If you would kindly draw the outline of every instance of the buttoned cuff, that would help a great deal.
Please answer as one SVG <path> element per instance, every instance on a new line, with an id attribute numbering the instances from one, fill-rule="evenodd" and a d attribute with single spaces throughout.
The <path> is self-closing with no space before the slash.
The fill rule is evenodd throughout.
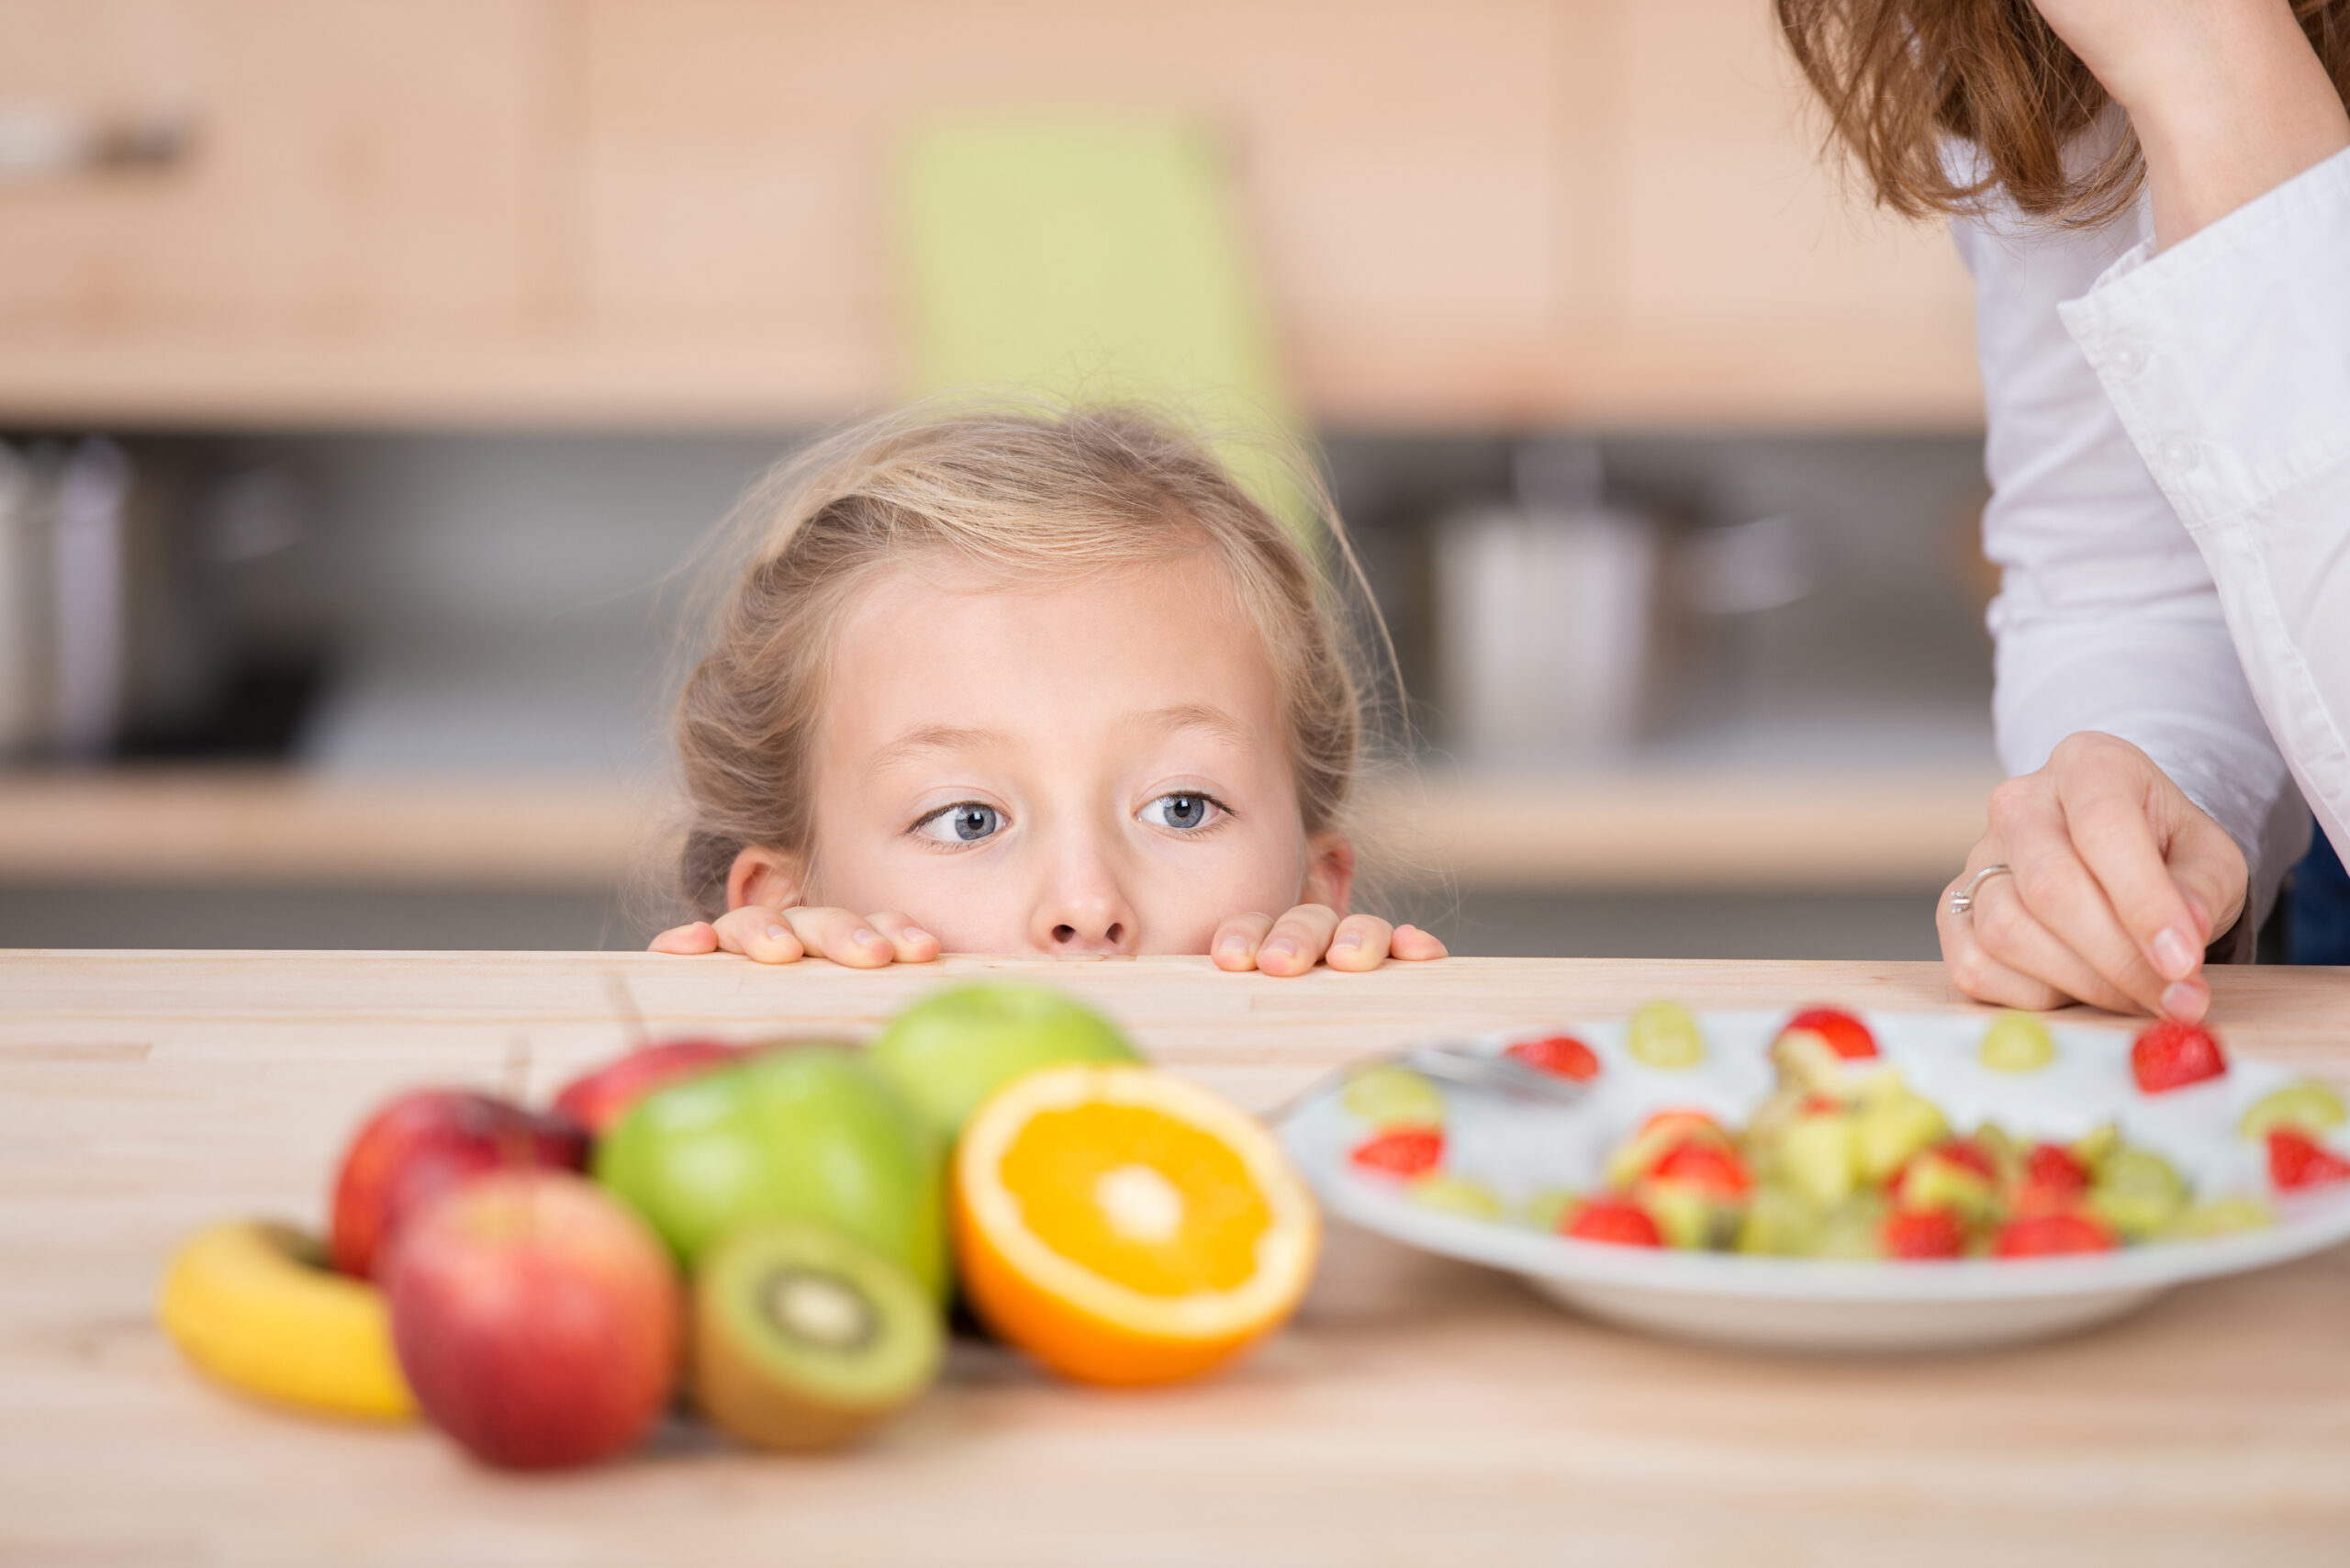
<path id="1" fill-rule="evenodd" d="M 2157 254 L 2144 242 L 2118 259 L 2080 298 L 2057 307 L 2068 330 L 2095 372 L 2140 453 L 2189 530 L 2210 529 L 2350 459 L 2350 150 L 2344 150 Z"/>

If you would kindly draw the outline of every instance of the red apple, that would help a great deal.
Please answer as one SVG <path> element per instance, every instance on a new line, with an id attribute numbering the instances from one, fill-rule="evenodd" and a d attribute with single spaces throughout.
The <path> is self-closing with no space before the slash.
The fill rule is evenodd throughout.
<path id="1" fill-rule="evenodd" d="M 410 1219 L 392 1249 L 387 1295 L 393 1341 L 401 1369 L 420 1406 L 432 1421 L 480 1462 L 508 1469 L 543 1469 L 591 1463 L 634 1447 L 668 1404 L 681 1352 L 681 1292 L 666 1250 L 641 1218 L 584 1178 L 560 1171 L 517 1170 L 486 1176 L 443 1194 Z"/>
<path id="2" fill-rule="evenodd" d="M 588 1143 L 584 1131 L 565 1115 L 536 1114 L 505 1100 L 465 1090 L 436 1089 L 410 1092 L 382 1106 L 362 1127 L 345 1153 L 332 1199 L 331 1255 L 337 1268 L 356 1277 L 372 1278 L 386 1242 L 398 1224 L 441 1193 L 506 1165 L 580 1170 L 585 1165 Z"/>
<path id="3" fill-rule="evenodd" d="M 654 1091 L 740 1058 L 744 1047 L 710 1039 L 686 1038 L 643 1047 L 576 1079 L 563 1088 L 554 1101 L 554 1108 L 574 1117 L 595 1137 L 602 1137 L 640 1100 Z"/>

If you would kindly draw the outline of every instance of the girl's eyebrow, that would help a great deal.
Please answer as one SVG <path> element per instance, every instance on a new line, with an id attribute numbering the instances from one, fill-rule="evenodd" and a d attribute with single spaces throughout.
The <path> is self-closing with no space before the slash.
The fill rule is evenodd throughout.
<path id="1" fill-rule="evenodd" d="M 1206 703 L 1185 703 L 1139 713 L 1128 721 L 1138 727 L 1163 734 L 1184 729 L 1200 729 L 1207 731 L 1234 745 L 1244 746 L 1248 744 L 1249 734 L 1237 720 L 1220 708 Z"/>
<path id="2" fill-rule="evenodd" d="M 923 725 L 906 731 L 879 748 L 874 755 L 869 765 L 872 771 L 878 771 L 928 754 L 974 750 L 1006 745 L 1008 738 L 1000 732 L 941 725 Z"/>

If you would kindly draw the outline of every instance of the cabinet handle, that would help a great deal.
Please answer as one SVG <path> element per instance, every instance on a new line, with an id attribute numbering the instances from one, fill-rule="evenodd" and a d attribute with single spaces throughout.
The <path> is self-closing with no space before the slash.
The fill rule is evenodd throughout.
<path id="1" fill-rule="evenodd" d="M 107 116 L 44 105 L 0 101 L 0 181 L 8 183 L 135 171 L 165 171 L 186 162 L 196 142 L 194 117 L 177 109 Z"/>

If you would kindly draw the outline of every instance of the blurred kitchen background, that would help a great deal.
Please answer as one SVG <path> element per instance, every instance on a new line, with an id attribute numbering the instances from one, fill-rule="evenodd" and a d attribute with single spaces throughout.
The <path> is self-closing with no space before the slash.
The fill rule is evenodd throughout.
<path id="1" fill-rule="evenodd" d="M 1878 219 L 1817 155 L 1818 133 L 1760 0 L 1206 0 L 1177 7 L 1080 0 L 0 0 L 0 946 L 639 946 L 661 915 L 666 715 L 699 548 L 746 484 L 813 430 L 896 397 L 975 381 L 1169 398 L 1223 422 L 1251 411 L 1316 439 L 1403 662 L 1417 751 L 1361 802 L 1388 867 L 1386 899 L 1474 954 L 1931 958 L 1931 899 L 1980 829 L 1991 755 L 1979 419 L 1966 280 L 1941 230 Z"/>

